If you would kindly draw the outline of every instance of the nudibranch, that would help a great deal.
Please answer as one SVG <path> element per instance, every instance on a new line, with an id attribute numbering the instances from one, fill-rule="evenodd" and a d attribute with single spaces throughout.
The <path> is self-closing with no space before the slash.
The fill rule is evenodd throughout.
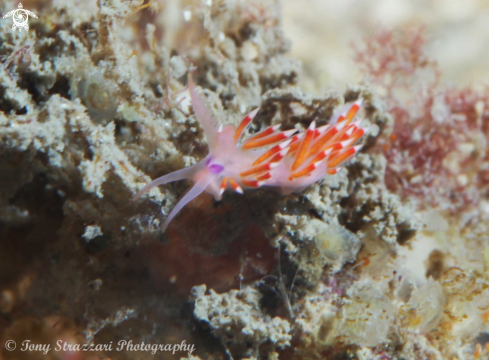
<path id="1" fill-rule="evenodd" d="M 136 200 L 155 187 L 179 180 L 190 179 L 194 182 L 193 187 L 178 203 L 169 214 L 162 226 L 163 231 L 182 208 L 205 190 L 219 200 L 226 189 L 230 188 L 241 194 L 244 189 L 251 189 L 266 186 L 278 188 L 284 194 L 299 192 L 329 174 L 336 174 L 344 163 L 350 159 L 361 149 L 362 145 L 355 145 L 368 130 L 360 127 L 361 120 L 354 121 L 362 103 L 360 99 L 334 114 L 327 125 L 316 128 L 314 120 L 305 132 L 297 133 L 297 129 L 279 131 L 280 125 L 271 126 L 262 131 L 243 139 L 243 135 L 259 110 L 258 108 L 246 115 L 238 127 L 230 126 L 216 126 L 213 116 L 205 104 L 205 100 L 198 94 L 191 75 L 189 75 L 188 86 L 192 106 L 195 116 L 202 127 L 208 144 L 209 153 L 203 160 L 192 166 L 171 173 L 156 179 L 142 188 L 132 199 Z"/>

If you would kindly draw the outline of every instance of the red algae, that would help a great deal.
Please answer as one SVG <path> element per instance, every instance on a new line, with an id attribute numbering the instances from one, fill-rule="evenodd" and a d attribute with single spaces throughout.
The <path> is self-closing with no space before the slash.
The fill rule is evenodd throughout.
<path id="1" fill-rule="evenodd" d="M 441 76 L 437 63 L 425 55 L 424 46 L 427 41 L 422 28 L 417 28 L 397 32 L 382 30 L 375 36 L 365 40 L 363 47 L 356 47 L 356 60 L 362 70 L 368 73 L 369 79 L 378 89 L 394 121 L 391 128 L 384 129 L 384 136 L 378 139 L 379 150 L 385 154 L 388 163 L 385 174 L 385 181 L 388 188 L 404 197 L 419 198 L 421 207 L 432 206 L 453 212 L 477 204 L 487 189 L 487 181 L 489 177 L 486 144 L 488 137 L 487 115 L 483 112 L 489 105 L 488 91 L 480 91 L 470 88 L 445 87 L 440 85 Z"/>

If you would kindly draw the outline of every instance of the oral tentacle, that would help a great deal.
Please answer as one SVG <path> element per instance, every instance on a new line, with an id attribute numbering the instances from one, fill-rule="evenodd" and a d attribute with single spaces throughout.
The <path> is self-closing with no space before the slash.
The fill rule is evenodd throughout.
<path id="1" fill-rule="evenodd" d="M 158 178 L 154 180 L 142 188 L 132 199 L 132 201 L 135 201 L 155 187 L 166 184 L 172 182 L 186 179 L 190 178 L 198 171 L 199 171 L 202 166 L 202 161 L 190 167 L 179 170 L 168 174 Z"/>
<path id="2" fill-rule="evenodd" d="M 206 174 L 206 175 L 197 180 L 194 185 L 177 204 L 172 210 L 164 222 L 161 228 L 164 233 L 169 224 L 182 208 L 199 195 L 205 190 L 210 183 L 214 180 L 215 176 L 210 174 Z"/>

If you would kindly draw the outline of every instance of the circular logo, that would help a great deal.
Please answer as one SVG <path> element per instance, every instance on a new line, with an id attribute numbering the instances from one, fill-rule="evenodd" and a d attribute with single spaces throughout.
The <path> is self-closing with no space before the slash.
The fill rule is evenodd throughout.
<path id="1" fill-rule="evenodd" d="M 22 9 L 16 9 L 13 15 L 13 20 L 14 24 L 18 27 L 23 28 L 27 25 L 28 19 L 28 14 L 26 10 Z"/>
<path id="2" fill-rule="evenodd" d="M 5 345 L 5 347 L 8 351 L 12 351 L 16 349 L 16 342 L 13 340 L 8 340 Z"/>

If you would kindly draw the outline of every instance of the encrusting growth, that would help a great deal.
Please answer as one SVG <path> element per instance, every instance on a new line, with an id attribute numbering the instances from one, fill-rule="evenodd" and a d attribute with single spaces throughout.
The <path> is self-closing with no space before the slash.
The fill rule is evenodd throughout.
<path id="1" fill-rule="evenodd" d="M 297 130 L 279 131 L 279 125 L 272 126 L 250 137 L 239 141 L 260 109 L 255 109 L 244 118 L 236 130 L 234 126 L 217 127 L 210 112 L 206 107 L 204 99 L 198 94 L 191 75 L 189 75 L 188 87 L 195 116 L 203 128 L 209 149 L 209 154 L 201 161 L 193 166 L 170 173 L 155 180 L 145 186 L 132 199 L 136 200 L 156 186 L 183 179 L 192 179 L 195 185 L 180 201 L 171 212 L 162 226 L 163 232 L 170 222 L 183 207 L 205 190 L 214 196 L 215 200 L 220 200 L 224 191 L 229 187 L 238 193 L 242 193 L 244 189 L 265 186 L 278 187 L 284 195 L 301 191 L 322 178 L 327 174 L 336 174 L 344 163 L 350 159 L 361 149 L 362 145 L 355 145 L 368 130 L 360 128 L 361 120 L 353 121 L 362 103 L 362 99 L 357 100 L 343 112 L 338 113 L 332 117 L 329 124 L 316 128 L 314 120 L 305 133 L 296 134 Z"/>

